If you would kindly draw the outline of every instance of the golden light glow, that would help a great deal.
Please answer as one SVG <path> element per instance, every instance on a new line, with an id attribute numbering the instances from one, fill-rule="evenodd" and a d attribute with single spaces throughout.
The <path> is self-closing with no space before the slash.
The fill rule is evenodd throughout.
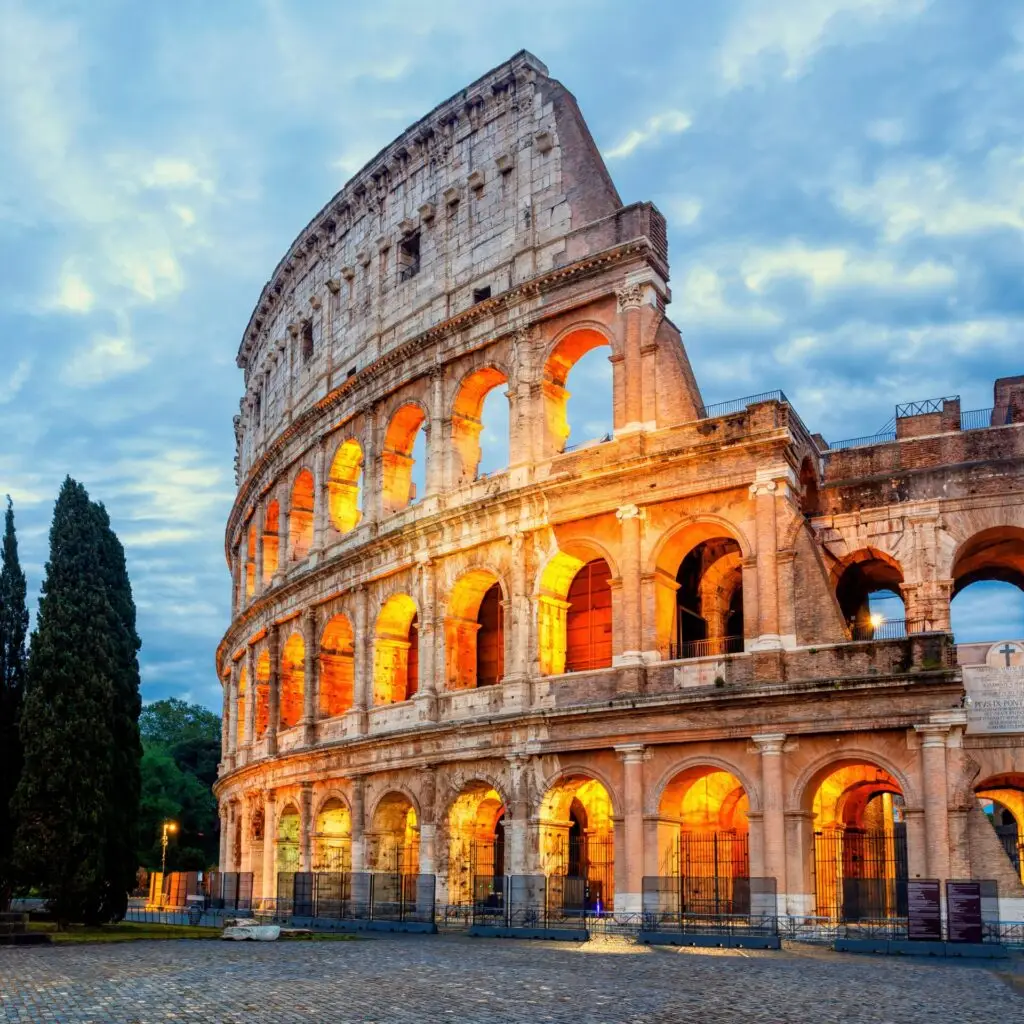
<path id="1" fill-rule="evenodd" d="M 481 456 L 480 436 L 482 431 L 482 415 L 484 399 L 492 389 L 508 382 L 507 374 L 494 367 L 486 367 L 473 373 L 463 381 L 453 406 L 451 426 L 453 449 L 457 456 L 455 485 L 476 479 Z"/>
<path id="2" fill-rule="evenodd" d="M 346 533 L 355 528 L 363 517 L 360 508 L 360 483 L 362 474 L 363 456 L 361 447 L 357 441 L 351 439 L 342 443 L 338 448 L 332 461 L 328 481 L 328 501 L 330 521 L 333 528 L 340 533 Z"/>
<path id="3" fill-rule="evenodd" d="M 255 697 L 256 701 L 255 714 L 255 739 L 262 739 L 266 733 L 269 721 L 269 692 L 270 660 L 268 650 L 263 650 L 258 657 L 256 667 L 256 676 Z"/>
<path id="4" fill-rule="evenodd" d="M 320 643 L 320 713 L 322 717 L 329 718 L 344 714 L 352 707 L 354 696 L 354 636 L 352 627 L 345 615 L 340 614 L 331 618 L 325 626 Z"/>
<path id="5" fill-rule="evenodd" d="M 306 558 L 312 546 L 314 537 L 314 495 L 315 487 L 313 473 L 305 469 L 298 474 L 292 489 L 288 521 L 288 533 L 290 549 L 290 556 L 293 561 L 301 561 Z"/>
<path id="6" fill-rule="evenodd" d="M 367 859 L 369 870 L 414 874 L 418 872 L 420 834 L 416 812 L 409 799 L 403 794 L 392 792 L 383 797 L 374 813 L 368 842 Z"/>
<path id="7" fill-rule="evenodd" d="M 496 829 L 498 821 L 505 809 L 499 793 L 486 782 L 474 782 L 467 785 L 452 804 L 448 817 L 449 835 L 448 864 L 449 903 L 462 904 L 471 902 L 473 897 L 473 875 L 481 876 L 492 875 L 496 866 L 495 861 Z"/>
<path id="8" fill-rule="evenodd" d="M 417 681 L 410 672 L 410 654 L 414 641 L 412 634 L 414 620 L 417 615 L 417 608 L 412 598 L 404 594 L 391 595 L 385 603 L 377 619 L 374 647 L 374 705 L 397 703 L 408 699 L 415 693 Z"/>
<path id="9" fill-rule="evenodd" d="M 883 623 L 885 621 L 884 616 L 877 612 L 870 615 L 870 623 L 873 629 L 878 629 Z"/>
<path id="10" fill-rule="evenodd" d="M 478 619 L 481 604 L 486 593 L 498 580 L 494 574 L 486 570 L 478 569 L 463 574 L 456 582 L 452 590 L 445 622 L 446 683 L 449 690 L 475 688 L 477 684 L 477 655 L 480 627 Z"/>
<path id="11" fill-rule="evenodd" d="M 267 506 L 264 513 L 263 555 L 263 577 L 262 581 L 264 586 L 270 583 L 279 566 L 279 531 L 280 507 L 277 500 L 273 500 Z"/>
<path id="12" fill-rule="evenodd" d="M 570 394 L 566 389 L 566 382 L 570 371 L 580 358 L 593 349 L 602 346 L 608 346 L 608 342 L 604 335 L 591 329 L 581 329 L 570 333 L 558 343 L 545 364 L 542 388 L 544 399 L 544 420 L 548 445 L 553 452 L 562 451 L 570 433 L 567 412 Z"/>
<path id="13" fill-rule="evenodd" d="M 289 636 L 283 648 L 281 658 L 280 691 L 280 721 L 282 729 L 297 725 L 302 718 L 303 712 L 305 681 L 305 646 L 302 634 L 295 632 Z"/>
<path id="14" fill-rule="evenodd" d="M 385 515 L 405 508 L 409 505 L 411 497 L 413 459 L 411 455 L 417 433 L 426 419 L 423 411 L 418 405 L 408 404 L 399 408 L 392 417 L 386 432 L 382 457 L 382 491 L 383 511 Z"/>

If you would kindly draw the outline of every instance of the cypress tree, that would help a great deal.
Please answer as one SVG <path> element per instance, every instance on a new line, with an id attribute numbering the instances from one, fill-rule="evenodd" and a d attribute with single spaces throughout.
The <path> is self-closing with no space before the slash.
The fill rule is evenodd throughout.
<path id="1" fill-rule="evenodd" d="M 134 887 L 137 867 L 138 829 L 141 789 L 141 767 L 142 750 L 138 719 L 142 710 L 138 653 L 141 645 L 136 629 L 136 611 L 122 545 L 111 527 L 109 517 L 102 504 L 94 504 L 92 508 L 98 532 L 101 575 L 109 604 L 107 634 L 111 664 L 112 697 L 111 718 L 111 769 L 114 785 L 110 794 L 105 854 L 105 893 L 100 915 L 106 920 L 122 918 L 126 912 L 128 892 Z"/>
<path id="2" fill-rule="evenodd" d="M 13 865 L 12 861 L 14 822 L 11 810 L 11 802 L 21 773 L 22 755 L 19 733 L 26 669 L 26 641 L 29 617 L 26 600 L 26 578 L 20 566 L 14 520 L 13 503 L 8 495 L 0 570 L 0 910 L 8 907 L 13 885 Z"/>
<path id="3" fill-rule="evenodd" d="M 50 556 L 46 566 L 36 628 L 31 640 L 20 733 L 23 747 L 23 768 L 13 804 L 18 823 L 15 839 L 15 860 L 21 877 L 38 887 L 61 926 L 72 920 L 99 921 L 107 902 L 107 835 L 111 817 L 110 800 L 117 783 L 112 771 L 113 646 L 109 633 L 112 610 L 104 583 L 106 558 L 95 512 L 83 487 L 67 477 L 57 498 L 50 533 Z"/>

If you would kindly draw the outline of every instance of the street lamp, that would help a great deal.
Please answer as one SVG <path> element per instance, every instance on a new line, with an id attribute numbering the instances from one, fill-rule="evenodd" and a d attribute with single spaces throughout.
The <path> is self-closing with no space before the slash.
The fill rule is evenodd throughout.
<path id="1" fill-rule="evenodd" d="M 177 823 L 172 821 L 164 821 L 162 827 L 162 832 L 161 845 L 162 849 L 161 872 L 161 876 L 165 875 L 166 867 L 166 855 L 168 843 L 168 835 L 176 832 L 178 828 Z"/>

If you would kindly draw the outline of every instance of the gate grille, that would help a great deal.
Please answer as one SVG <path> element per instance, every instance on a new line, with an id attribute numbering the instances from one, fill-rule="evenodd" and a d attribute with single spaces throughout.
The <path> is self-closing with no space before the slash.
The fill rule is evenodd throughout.
<path id="1" fill-rule="evenodd" d="M 815 834 L 815 884 L 818 915 L 844 921 L 880 920 L 906 916 L 908 868 L 905 823 L 896 822 L 893 831 L 852 831 Z"/>
<path id="2" fill-rule="evenodd" d="M 681 833 L 677 843 L 676 857 L 680 882 L 680 900 L 682 914 L 711 915 L 748 915 L 751 909 L 750 899 L 749 837 L 746 832 L 717 831 L 708 833 Z"/>

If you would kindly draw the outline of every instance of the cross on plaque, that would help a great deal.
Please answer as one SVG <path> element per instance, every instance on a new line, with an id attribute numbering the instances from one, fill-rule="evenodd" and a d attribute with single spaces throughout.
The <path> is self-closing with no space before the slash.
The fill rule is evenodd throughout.
<path id="1" fill-rule="evenodd" d="M 1003 654 L 1005 659 L 1005 666 L 1010 668 L 1010 659 L 1013 654 L 1017 653 L 1017 647 L 1006 642 L 1003 646 L 998 649 L 998 653 Z"/>

